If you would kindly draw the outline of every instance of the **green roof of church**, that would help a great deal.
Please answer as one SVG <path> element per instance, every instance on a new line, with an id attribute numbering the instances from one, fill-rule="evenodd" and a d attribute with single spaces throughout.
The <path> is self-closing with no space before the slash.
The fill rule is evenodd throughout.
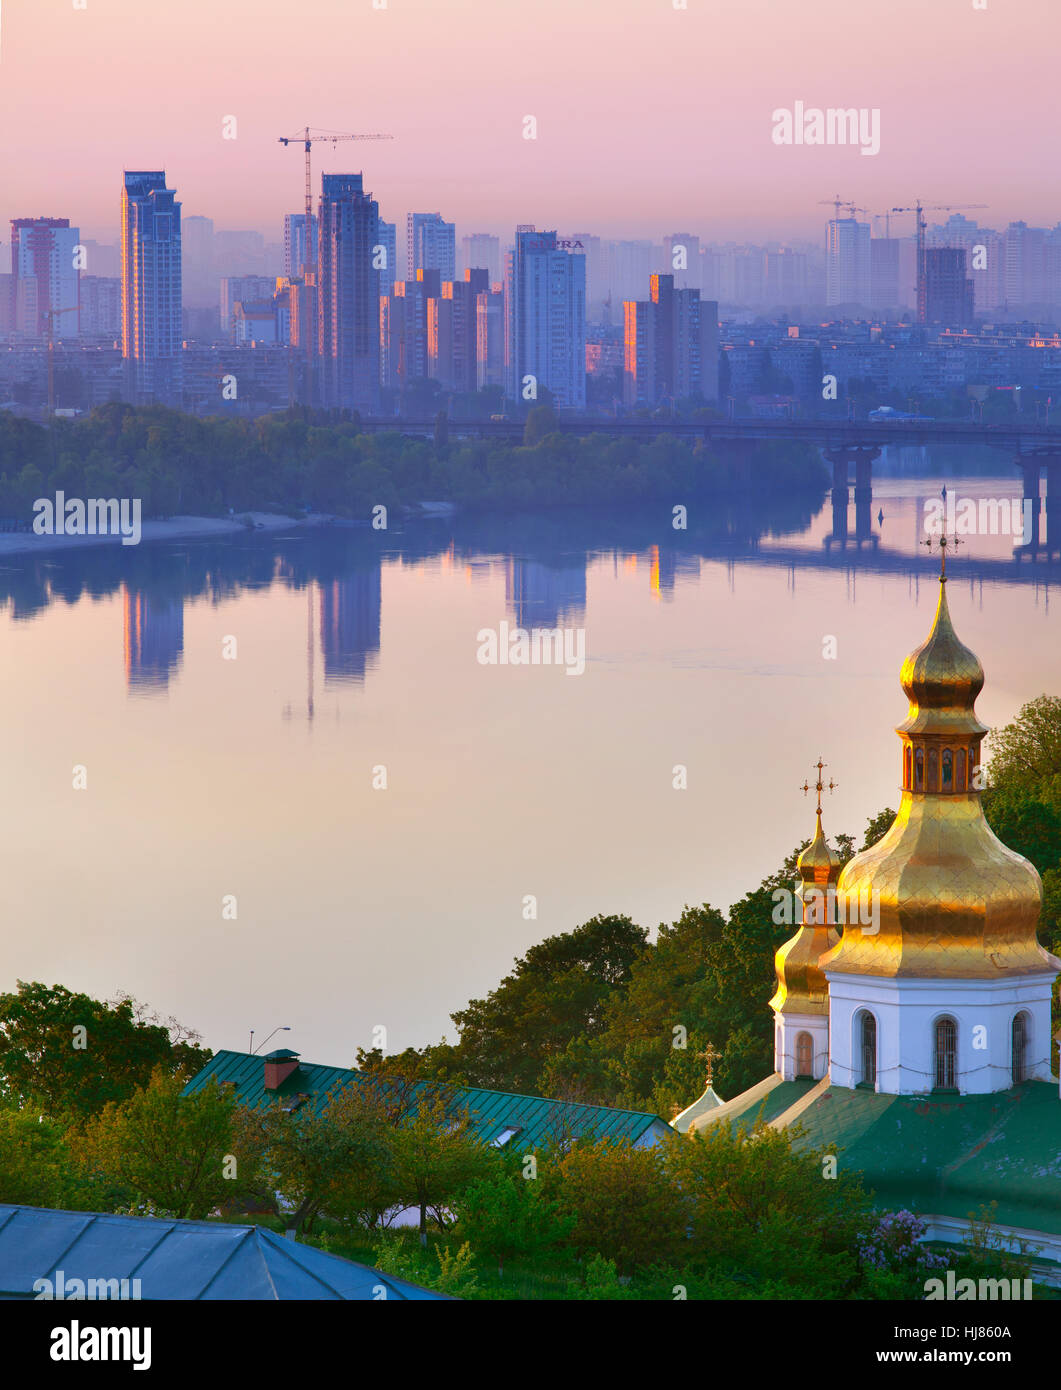
<path id="1" fill-rule="evenodd" d="M 473 1121 L 476 1135 L 483 1143 L 492 1143 L 508 1128 L 518 1129 L 514 1139 L 522 1150 L 546 1143 L 550 1138 L 565 1135 L 636 1143 L 652 1130 L 662 1133 L 669 1128 L 666 1121 L 654 1114 L 467 1087 L 447 1087 L 454 1109 L 466 1109 Z M 232 1083 L 240 1103 L 255 1109 L 305 1093 L 319 1111 L 332 1091 L 373 1079 L 358 1070 L 298 1062 L 298 1068 L 274 1090 L 264 1088 L 264 1056 L 222 1050 L 185 1086 L 184 1095 L 192 1094 L 213 1079 L 220 1084 Z M 419 1083 L 425 1094 L 433 1090 L 433 1083 Z M 298 1054 L 288 1052 L 284 1060 L 298 1060 Z"/>
<path id="2" fill-rule="evenodd" d="M 894 1096 L 857 1088 L 829 1087 L 793 1120 L 793 1141 L 796 1148 L 819 1148 L 836 1151 L 841 1169 L 860 1170 L 878 1205 L 962 1218 L 996 1201 L 994 1221 L 1061 1235 L 1061 1104 L 1056 1083 L 1030 1082 L 991 1095 L 952 1095 Z M 780 1083 L 768 1093 L 763 1123 L 775 1119 L 786 1128 L 781 1102 L 798 1086 L 805 1095 L 808 1082 Z M 741 1113 L 728 1116 L 733 1124 L 755 1125 L 757 1107 L 750 1103 Z"/>

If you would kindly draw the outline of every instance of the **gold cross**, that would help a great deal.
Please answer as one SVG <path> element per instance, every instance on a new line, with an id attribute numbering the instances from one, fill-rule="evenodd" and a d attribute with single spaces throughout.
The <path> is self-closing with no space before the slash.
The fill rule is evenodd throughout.
<path id="1" fill-rule="evenodd" d="M 946 550 L 949 543 L 955 547 L 963 543 L 955 536 L 949 539 L 944 531 L 938 538 L 931 537 L 923 542 L 930 550 L 934 544 L 939 546 L 941 558 L 941 581 L 945 581 Z"/>
<path id="2" fill-rule="evenodd" d="M 711 1087 L 713 1080 L 713 1070 L 714 1062 L 720 1059 L 722 1054 L 714 1048 L 713 1043 L 709 1042 L 706 1048 L 697 1055 L 703 1058 L 706 1062 L 706 1086 Z"/>
<path id="3" fill-rule="evenodd" d="M 827 765 L 820 758 L 815 766 L 818 774 L 816 784 L 811 784 L 806 780 L 800 789 L 806 794 L 813 789 L 817 794 L 817 814 L 821 814 L 822 807 L 821 802 L 821 792 L 827 788 L 830 793 L 839 785 L 831 779 L 827 785 L 822 782 L 822 771 Z"/>

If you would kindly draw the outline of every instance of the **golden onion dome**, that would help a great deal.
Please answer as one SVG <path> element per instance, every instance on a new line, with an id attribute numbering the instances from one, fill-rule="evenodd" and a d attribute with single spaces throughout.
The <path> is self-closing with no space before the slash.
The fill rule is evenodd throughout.
<path id="1" fill-rule="evenodd" d="M 911 734 L 933 732 L 962 732 L 981 735 L 987 730 L 975 717 L 974 702 L 984 686 L 984 670 L 977 656 L 961 643 L 954 630 L 949 613 L 944 579 L 941 583 L 935 620 L 928 638 L 905 659 L 899 679 L 909 701 L 909 716 L 899 731 Z"/>
<path id="2" fill-rule="evenodd" d="M 839 941 L 838 933 L 828 924 L 832 920 L 835 889 L 840 869 L 839 859 L 829 846 L 824 833 L 819 809 L 814 838 L 798 857 L 797 866 L 801 881 L 797 896 L 801 904 L 802 922 L 796 934 L 775 952 L 775 971 L 778 984 L 770 1005 L 777 1013 L 828 1014 L 828 984 L 819 966 L 819 957 Z"/>
<path id="3" fill-rule="evenodd" d="M 1040 946 L 1035 934 L 1042 903 L 1042 883 L 1032 863 L 1002 844 L 984 819 L 980 796 L 979 751 L 983 727 L 972 706 L 983 684 L 983 667 L 953 632 L 942 578 L 939 603 L 930 637 L 904 663 L 901 680 L 910 702 L 910 716 L 897 731 L 903 743 L 902 797 L 897 817 L 881 841 L 847 862 L 837 884 L 839 919 L 845 924 L 840 942 L 819 962 L 824 971 L 894 977 L 949 978 L 992 978 L 1061 969 L 1061 963 Z"/>

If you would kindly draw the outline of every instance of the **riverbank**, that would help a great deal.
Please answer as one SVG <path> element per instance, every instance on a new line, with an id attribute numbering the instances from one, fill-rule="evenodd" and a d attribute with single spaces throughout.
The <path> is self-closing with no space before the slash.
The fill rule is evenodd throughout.
<path id="1" fill-rule="evenodd" d="M 142 522 L 140 543 L 194 539 L 213 539 L 257 532 L 275 532 L 297 528 L 317 527 L 331 523 L 334 519 L 328 514 L 310 514 L 298 520 L 281 514 L 254 511 L 227 518 L 180 516 Z M 38 534 L 31 531 L 0 533 L 0 557 L 95 546 L 121 545 L 121 534 L 90 535 Z"/>

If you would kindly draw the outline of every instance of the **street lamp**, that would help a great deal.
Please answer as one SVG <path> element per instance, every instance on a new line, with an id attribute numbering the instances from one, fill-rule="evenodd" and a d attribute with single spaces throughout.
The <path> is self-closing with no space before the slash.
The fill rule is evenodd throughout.
<path id="1" fill-rule="evenodd" d="M 273 1030 L 258 1046 L 262 1046 L 271 1039 L 277 1031 L 291 1031 L 290 1026 L 282 1025 Z M 253 1045 L 254 1030 L 251 1030 L 250 1037 L 250 1052 L 253 1056 L 256 1050 Z"/>

